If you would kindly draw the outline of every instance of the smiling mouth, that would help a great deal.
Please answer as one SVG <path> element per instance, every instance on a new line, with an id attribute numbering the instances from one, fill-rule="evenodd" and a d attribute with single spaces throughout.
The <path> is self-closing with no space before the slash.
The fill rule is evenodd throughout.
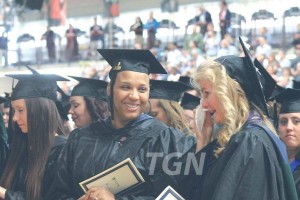
<path id="1" fill-rule="evenodd" d="M 138 109 L 139 105 L 140 104 L 125 104 L 128 110 L 131 111 L 136 111 Z"/>

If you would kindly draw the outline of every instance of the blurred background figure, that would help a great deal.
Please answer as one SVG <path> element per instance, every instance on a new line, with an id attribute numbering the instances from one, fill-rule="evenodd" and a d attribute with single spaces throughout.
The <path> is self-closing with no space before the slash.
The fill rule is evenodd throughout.
<path id="1" fill-rule="evenodd" d="M 55 38 L 55 34 L 50 28 L 50 26 L 47 26 L 47 28 L 46 32 L 42 35 L 41 40 L 46 40 L 46 45 L 48 54 L 49 62 L 52 63 L 56 62 L 56 53 Z"/>
<path id="2" fill-rule="evenodd" d="M 69 64 L 74 61 L 77 60 L 79 53 L 78 43 L 77 38 L 77 34 L 75 30 L 71 24 L 69 24 L 69 28 L 66 31 L 65 36 L 67 40 L 66 51 L 66 57 L 68 64 Z"/>
<path id="3" fill-rule="evenodd" d="M 94 17 L 94 22 L 93 26 L 90 27 L 90 37 L 89 54 L 90 58 L 95 58 L 96 55 L 98 55 L 97 50 L 99 48 L 105 48 L 105 34 L 103 29 L 102 26 L 98 25 L 97 22 L 97 17 Z"/>
<path id="4" fill-rule="evenodd" d="M 142 21 L 140 17 L 136 17 L 135 23 L 130 27 L 130 31 L 133 31 L 135 34 L 134 46 L 139 45 L 139 46 L 142 50 L 143 46 L 143 32 L 144 26 Z"/>
<path id="5" fill-rule="evenodd" d="M 7 32 L 3 32 L 0 38 L 0 66 L 2 66 L 7 67 L 8 63 L 7 57 L 8 43 Z M 4 59 L 4 64 L 3 62 Z"/>
<path id="6" fill-rule="evenodd" d="M 154 47 L 154 42 L 155 44 L 157 30 L 159 27 L 159 22 L 154 18 L 153 13 L 154 12 L 150 12 L 149 15 L 149 19 L 148 19 L 146 24 L 145 25 L 145 29 L 147 29 L 148 36 L 147 37 L 147 49 L 150 49 Z"/>
<path id="7" fill-rule="evenodd" d="M 219 18 L 219 22 L 221 33 L 222 39 L 223 39 L 225 34 L 230 33 L 231 15 L 231 13 L 228 8 L 227 3 L 225 0 L 222 0 L 220 3 L 220 9 Z"/>
<path id="8" fill-rule="evenodd" d="M 192 31 L 192 33 L 186 37 L 184 45 L 184 49 L 190 51 L 191 49 L 190 45 L 192 41 L 194 42 L 201 51 L 203 50 L 204 46 L 203 36 L 201 35 L 199 31 L 199 27 L 195 25 L 194 24 Z"/>
<path id="9" fill-rule="evenodd" d="M 198 19 L 196 23 L 199 25 L 201 29 L 200 30 L 201 34 L 204 36 L 207 31 L 207 25 L 210 23 L 212 23 L 212 20 L 210 12 L 209 12 L 205 9 L 203 5 L 202 4 L 199 8 L 200 13 L 197 18 Z"/>

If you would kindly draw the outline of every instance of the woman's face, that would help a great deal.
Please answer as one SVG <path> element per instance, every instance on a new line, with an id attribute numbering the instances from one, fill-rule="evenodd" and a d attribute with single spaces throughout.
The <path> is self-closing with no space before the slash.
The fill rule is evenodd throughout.
<path id="1" fill-rule="evenodd" d="M 27 114 L 27 109 L 25 99 L 19 99 L 11 102 L 13 110 L 14 110 L 13 119 L 14 122 L 17 123 L 17 124 L 23 133 L 28 133 L 28 129 Z"/>
<path id="2" fill-rule="evenodd" d="M 225 121 L 225 116 L 224 111 L 219 100 L 211 82 L 210 82 L 206 80 L 200 80 L 199 82 L 201 90 L 202 106 L 203 109 L 207 109 L 207 112 L 209 112 L 214 123 L 219 124 L 223 124 Z"/>
<path id="3" fill-rule="evenodd" d="M 278 123 L 279 129 L 279 135 L 281 139 L 285 144 L 287 147 L 287 149 L 300 149 L 300 113 L 286 113 L 284 114 L 280 114 L 279 117 L 279 125 Z"/>
<path id="4" fill-rule="evenodd" d="M 149 95 L 149 76 L 146 74 L 137 72 L 127 71 L 118 72 L 115 82 L 113 90 L 113 99 L 114 103 L 113 107 L 114 115 L 114 120 L 113 122 L 116 128 L 122 128 L 131 121 L 137 118 L 140 114 L 144 112 L 147 106 Z M 108 87 L 108 96 L 110 96 L 110 87 Z"/>
<path id="5" fill-rule="evenodd" d="M 71 96 L 70 98 L 70 102 L 71 106 L 69 111 L 69 115 L 70 113 L 73 121 L 74 121 L 75 125 L 75 126 L 79 128 L 84 127 L 92 123 L 92 119 L 86 105 L 86 103 L 83 96 Z"/>
<path id="6" fill-rule="evenodd" d="M 167 115 L 163 108 L 159 106 L 159 100 L 157 99 L 150 99 L 151 107 L 150 115 L 153 117 L 154 117 L 160 121 L 168 125 L 169 125 L 169 121 L 167 117 Z"/>
<path id="7" fill-rule="evenodd" d="M 3 118 L 4 122 L 6 128 L 8 128 L 9 120 L 9 108 L 4 108 L 3 114 Z"/>

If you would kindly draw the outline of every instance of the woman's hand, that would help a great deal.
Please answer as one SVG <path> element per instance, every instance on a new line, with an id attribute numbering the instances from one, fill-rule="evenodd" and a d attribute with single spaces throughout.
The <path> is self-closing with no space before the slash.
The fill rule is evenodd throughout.
<path id="1" fill-rule="evenodd" d="M 211 142 L 212 138 L 213 126 L 213 122 L 211 118 L 211 116 L 209 112 L 201 111 L 205 113 L 202 114 L 204 115 L 196 116 L 196 112 L 195 110 L 193 111 L 194 115 L 194 127 L 195 133 L 197 137 L 197 147 L 196 152 L 197 152 L 203 148 L 208 144 Z M 196 121 L 202 121 L 196 118 L 198 117 L 203 117 L 205 118 L 201 120 L 204 120 L 203 125 L 200 127 L 197 126 Z M 197 109 L 201 109 L 203 108 L 199 108 Z M 200 128 L 201 130 L 198 129 Z"/>
<path id="2" fill-rule="evenodd" d="M 5 199 L 5 197 L 6 189 L 0 186 L 0 199 Z"/>
<path id="3" fill-rule="evenodd" d="M 98 187 L 100 188 L 93 188 L 88 191 L 87 192 L 84 196 L 83 200 L 115 200 L 114 194 L 107 189 L 103 187 Z M 79 199 L 82 200 L 82 197 Z"/>

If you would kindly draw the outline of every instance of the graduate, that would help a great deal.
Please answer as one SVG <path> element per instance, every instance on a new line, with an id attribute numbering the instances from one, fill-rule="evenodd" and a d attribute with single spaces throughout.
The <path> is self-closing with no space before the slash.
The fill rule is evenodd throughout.
<path id="1" fill-rule="evenodd" d="M 108 96 L 107 98 L 106 90 L 108 83 L 104 81 L 100 80 L 85 78 L 81 77 L 69 76 L 80 83 L 74 87 L 71 93 L 70 102 L 70 107 L 69 114 L 71 114 L 72 119 L 74 122 L 76 127 L 80 128 L 84 127 L 88 125 L 94 121 L 101 119 L 105 119 L 109 117 Z"/>
<path id="2" fill-rule="evenodd" d="M 149 97 L 150 107 L 149 113 L 151 116 L 156 118 L 167 125 L 175 128 L 186 134 L 194 134 L 190 130 L 188 123 L 188 119 L 184 116 L 184 111 L 179 103 L 181 99 L 184 92 L 193 88 L 181 82 L 157 80 L 150 80 L 150 93 Z"/>
<path id="3" fill-rule="evenodd" d="M 48 199 L 91 199 L 95 200 L 106 199 L 154 199 L 169 185 L 179 192 L 179 184 L 180 176 L 176 179 L 172 176 L 165 173 L 166 167 L 164 168 L 162 164 L 165 159 L 168 155 L 176 152 L 180 154 L 178 159 L 185 158 L 188 152 L 194 153 L 196 149 L 202 148 L 196 144 L 196 138 L 192 136 L 186 136 L 178 130 L 168 126 L 154 118 L 143 113 L 147 107 L 149 96 L 150 86 L 149 73 L 166 74 L 165 70 L 152 54 L 149 50 L 120 50 L 116 49 L 106 50 L 98 50 L 103 57 L 112 67 L 109 74 L 111 81 L 108 85 L 107 92 L 109 99 L 111 115 L 108 119 L 95 122 L 86 127 L 74 130 L 62 154 L 55 179 L 55 182 L 50 187 Z M 126 159 L 130 158 L 145 180 L 145 183 L 116 195 L 113 194 L 109 189 L 101 187 L 96 187 L 91 189 L 85 194 L 81 188 L 79 183 L 109 168 Z M 157 158 L 156 162 L 152 163 L 152 158 L 150 154 L 154 155 L 156 153 L 162 156 Z"/>
<path id="4" fill-rule="evenodd" d="M 7 145 L 7 132 L 6 127 L 5 127 L 2 113 L 0 113 L 0 178 L 1 178 L 3 171 L 7 155 L 8 148 Z M 8 101 L 8 99 L 1 97 L 0 98 L 0 104 L 4 103 Z"/>
<path id="5" fill-rule="evenodd" d="M 292 89 L 288 88 L 276 96 L 271 99 L 276 101 L 281 104 L 279 115 L 278 130 L 280 138 L 285 144 L 287 149 L 288 159 L 290 166 L 295 182 L 298 198 L 300 197 L 300 89 Z"/>
<path id="6" fill-rule="evenodd" d="M 12 120 L 13 124 L 11 135 L 10 151 L 0 183 L 0 198 L 5 200 L 16 199 L 25 199 L 38 200 L 43 199 L 47 192 L 47 188 L 53 180 L 57 158 L 66 140 L 64 137 L 58 134 L 63 134 L 63 125 L 57 107 L 57 85 L 56 81 L 65 81 L 68 79 L 55 75 L 25 74 L 6 75 L 19 81 L 13 90 L 11 97 L 11 101 L 13 112 Z"/>
<path id="7" fill-rule="evenodd" d="M 260 78 L 250 56 L 241 39 L 240 40 L 241 44 L 246 57 L 228 56 L 220 57 L 213 61 L 209 60 L 202 63 L 193 78 L 194 82 L 198 85 L 201 92 L 201 98 L 202 108 L 207 110 L 206 118 L 210 119 L 212 124 L 216 124 L 221 127 L 214 139 L 216 144 L 211 153 L 214 155 L 214 159 L 210 159 L 209 165 L 204 171 L 204 176 L 199 177 L 197 189 L 193 199 L 232 199 L 230 200 L 247 199 L 297 199 L 296 192 L 288 165 L 285 146 L 276 135 L 275 129 L 267 118 L 268 114 L 268 109 Z M 205 134 L 207 139 L 207 143 L 211 145 L 212 134 Z"/>

